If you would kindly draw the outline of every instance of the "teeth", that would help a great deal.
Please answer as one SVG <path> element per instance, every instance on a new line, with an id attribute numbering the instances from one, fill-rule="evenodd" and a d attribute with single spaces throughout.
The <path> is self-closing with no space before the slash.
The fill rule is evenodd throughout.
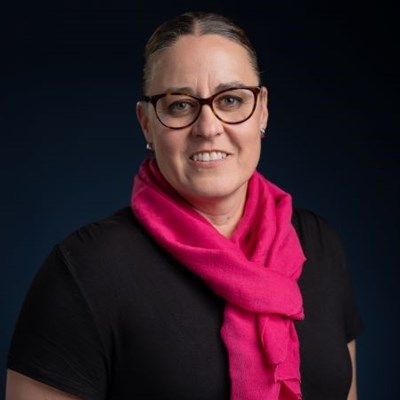
<path id="1" fill-rule="evenodd" d="M 214 161 L 224 159 L 227 157 L 227 154 L 223 152 L 213 151 L 212 152 L 208 152 L 198 153 L 192 156 L 193 161 L 201 161 L 205 162 L 210 161 Z"/>

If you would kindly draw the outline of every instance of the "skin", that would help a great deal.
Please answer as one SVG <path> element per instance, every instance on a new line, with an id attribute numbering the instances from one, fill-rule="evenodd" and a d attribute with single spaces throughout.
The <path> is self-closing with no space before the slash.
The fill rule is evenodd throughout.
<path id="1" fill-rule="evenodd" d="M 32 379 L 26 376 L 11 370 L 8 370 L 6 388 L 6 400 L 79 400 L 79 398 L 54 388 Z"/>
<path id="2" fill-rule="evenodd" d="M 267 100 L 267 91 L 264 87 L 259 95 L 257 107 L 252 117 L 246 122 L 236 125 L 224 124 L 216 118 L 208 106 L 203 107 L 199 119 L 190 127 L 179 130 L 169 129 L 160 124 L 156 117 L 152 106 L 140 102 L 137 106 L 137 116 L 147 141 L 152 144 L 162 174 L 179 193 L 222 234 L 229 237 L 235 228 L 242 214 L 245 201 L 248 180 L 256 168 L 260 157 L 261 141 L 260 129 L 266 127 L 268 119 Z M 150 77 L 149 95 L 162 93 L 171 88 L 190 88 L 194 95 L 206 98 L 221 89 L 221 85 L 235 86 L 239 83 L 255 87 L 258 83 L 258 77 L 252 68 L 246 51 L 236 43 L 215 35 L 194 36 L 190 35 L 179 39 L 174 46 L 159 53 L 155 58 Z M 7 376 L 6 400 L 79 400 L 79 398 L 46 385 L 14 371 L 9 370 Z M 230 155 L 224 160 L 204 163 L 194 162 L 190 159 L 195 152 L 217 150 L 226 152 Z M 348 345 L 353 368 L 353 381 L 347 400 L 356 400 L 355 345 L 354 341 Z"/>
<path id="3" fill-rule="evenodd" d="M 352 364 L 352 373 L 353 373 L 352 377 L 352 381 L 349 393 L 347 400 L 357 400 L 357 387 L 356 366 L 356 341 L 354 340 L 349 343 L 348 344 L 348 348 Z"/>

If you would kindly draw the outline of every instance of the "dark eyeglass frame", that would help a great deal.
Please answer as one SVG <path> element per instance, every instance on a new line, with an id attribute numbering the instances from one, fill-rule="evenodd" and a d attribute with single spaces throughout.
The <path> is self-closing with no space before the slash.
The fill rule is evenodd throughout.
<path id="1" fill-rule="evenodd" d="M 192 125 L 199 117 L 201 113 L 203 105 L 208 105 L 212 111 L 215 116 L 221 121 L 228 124 L 233 124 L 231 125 L 242 123 L 251 118 L 254 112 L 257 105 L 257 99 L 262 87 L 261 85 L 257 86 L 241 86 L 228 88 L 220 91 L 214 94 L 207 98 L 201 98 L 196 96 L 181 92 L 168 92 L 151 96 L 143 96 L 142 100 L 153 105 L 157 118 L 161 124 L 168 128 L 173 129 L 183 129 L 188 127 Z M 172 127 L 165 124 L 161 119 L 158 114 L 156 106 L 158 101 L 162 98 L 169 95 L 184 95 L 194 99 L 198 102 L 200 106 L 198 112 L 193 121 L 186 125 L 181 127 Z M 253 93 L 254 97 L 254 103 L 253 108 L 250 114 L 244 119 L 237 122 L 229 122 L 224 120 L 218 116 L 213 107 L 213 102 L 215 98 L 225 92 L 239 89 L 248 89 Z"/>

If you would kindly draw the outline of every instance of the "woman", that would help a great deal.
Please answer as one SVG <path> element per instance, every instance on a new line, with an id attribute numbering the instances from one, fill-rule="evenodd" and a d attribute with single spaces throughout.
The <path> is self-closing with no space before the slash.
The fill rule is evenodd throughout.
<path id="1" fill-rule="evenodd" d="M 137 105 L 137 116 L 149 148 L 154 156 L 144 161 L 135 177 L 130 206 L 102 221 L 83 227 L 56 246 L 40 270 L 28 294 L 13 336 L 8 363 L 7 400 L 55 398 L 60 399 L 281 399 L 356 399 L 355 340 L 361 329 L 361 323 L 353 304 L 349 279 L 339 241 L 325 221 L 311 212 L 292 208 L 291 196 L 256 172 L 268 118 L 267 89 L 261 85 L 255 51 L 243 31 L 228 19 L 215 14 L 188 13 L 163 23 L 147 42 L 143 74 L 144 97 Z"/>

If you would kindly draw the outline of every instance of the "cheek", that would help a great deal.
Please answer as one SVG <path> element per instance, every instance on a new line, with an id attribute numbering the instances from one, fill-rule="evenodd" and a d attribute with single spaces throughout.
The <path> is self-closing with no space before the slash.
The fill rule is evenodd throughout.
<path id="1" fill-rule="evenodd" d="M 251 170 L 255 170 L 259 162 L 261 153 L 261 143 L 260 138 L 255 138 L 257 139 L 247 146 L 245 154 L 245 160 L 246 166 Z"/>
<path id="2" fill-rule="evenodd" d="M 164 153 L 167 148 L 169 152 L 174 147 L 173 142 L 174 136 L 172 135 L 170 129 L 169 131 L 156 120 L 154 118 L 149 126 L 149 130 L 151 134 L 154 149 L 158 149 Z"/>
<path id="3" fill-rule="evenodd" d="M 176 136 L 175 132 L 168 132 L 159 132 L 154 136 L 154 144 L 156 151 L 158 150 L 160 156 L 167 158 L 172 158 L 174 157 L 183 150 L 184 145 L 177 134 Z"/>
<path id="4" fill-rule="evenodd" d="M 239 158 L 239 166 L 245 176 L 250 177 L 256 169 L 259 163 L 260 158 L 261 154 L 261 141 L 260 137 L 254 137 L 253 140 L 247 142 L 243 144 L 241 151 L 241 155 Z"/>
<path id="5" fill-rule="evenodd" d="M 166 131 L 160 130 L 154 136 L 154 143 L 155 157 L 163 174 L 168 176 L 171 174 L 176 175 L 182 168 L 185 144 L 182 138 L 179 134 L 181 132 L 175 132 L 170 130 Z"/>
<path id="6" fill-rule="evenodd" d="M 253 128 L 251 132 L 248 135 L 246 139 L 241 137 L 237 139 L 240 140 L 240 144 L 241 152 L 243 156 L 244 160 L 243 161 L 249 164 L 257 163 L 260 157 L 261 147 L 261 135 Z"/>

